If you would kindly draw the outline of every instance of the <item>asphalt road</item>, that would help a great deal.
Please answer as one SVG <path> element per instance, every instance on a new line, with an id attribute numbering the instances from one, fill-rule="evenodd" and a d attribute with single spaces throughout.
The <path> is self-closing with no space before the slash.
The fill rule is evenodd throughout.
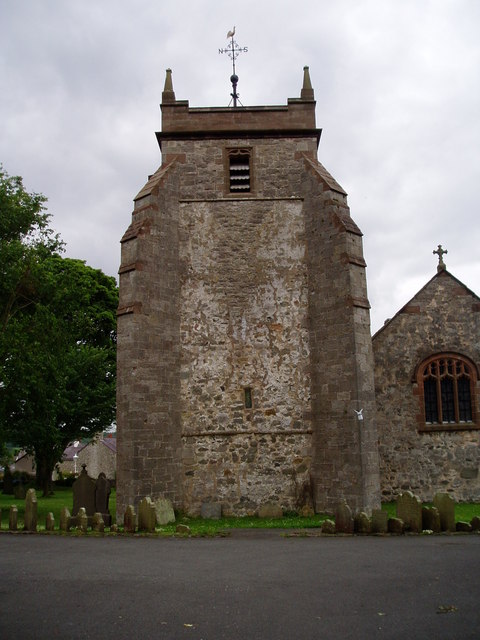
<path id="1" fill-rule="evenodd" d="M 398 638 L 447 639 L 480 638 L 480 536 L 362 537 L 285 537 L 275 533 L 236 534 L 230 538 L 200 539 L 116 538 L 68 537 L 1 533 L 0 538 L 0 636 L 1 640 L 66 638 L 131 639 L 229 639 Z"/>

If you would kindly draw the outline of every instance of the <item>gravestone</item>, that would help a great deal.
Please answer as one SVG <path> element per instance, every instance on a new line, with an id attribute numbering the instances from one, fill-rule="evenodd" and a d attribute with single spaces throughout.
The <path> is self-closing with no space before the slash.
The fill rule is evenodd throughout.
<path id="1" fill-rule="evenodd" d="M 335 522 L 329 519 L 325 519 L 327 520 L 324 520 L 321 526 L 321 533 L 323 534 L 327 534 L 331 535 L 335 534 L 336 529 L 335 528 Z"/>
<path id="2" fill-rule="evenodd" d="M 434 497 L 433 504 L 438 509 L 440 516 L 440 522 L 441 530 L 454 532 L 456 530 L 455 519 L 455 503 L 452 497 L 446 493 L 437 493 Z"/>
<path id="3" fill-rule="evenodd" d="M 354 521 L 350 507 L 349 507 L 344 499 L 337 507 L 335 513 L 335 528 L 337 533 L 353 534 L 354 530 Z"/>
<path id="4" fill-rule="evenodd" d="M 9 512 L 9 530 L 12 531 L 16 531 L 17 529 L 18 517 L 18 510 L 16 505 L 11 505 Z"/>
<path id="5" fill-rule="evenodd" d="M 179 534 L 187 535 L 191 533 L 190 527 L 188 525 L 182 524 L 178 524 L 176 527 L 176 533 L 181 533 Z"/>
<path id="6" fill-rule="evenodd" d="M 76 522 L 77 526 L 81 531 L 86 533 L 88 528 L 88 517 L 86 513 L 86 509 L 84 507 L 80 507 L 78 511 L 78 513 L 76 517 Z"/>
<path id="7" fill-rule="evenodd" d="M 392 534 L 397 535 L 403 534 L 404 528 L 404 524 L 402 519 L 398 518 L 389 518 L 388 521 L 388 532 Z"/>
<path id="8" fill-rule="evenodd" d="M 159 525 L 164 525 L 175 522 L 175 516 L 172 504 L 168 499 L 161 497 L 154 501 L 154 505 L 156 517 L 156 523 Z"/>
<path id="9" fill-rule="evenodd" d="M 135 510 L 133 505 L 128 505 L 124 515 L 124 529 L 126 533 L 135 533 L 136 525 L 136 515 Z"/>
<path id="10" fill-rule="evenodd" d="M 372 509 L 372 533 L 383 534 L 388 533 L 388 513 L 381 509 Z"/>
<path id="11" fill-rule="evenodd" d="M 480 531 L 480 517 L 478 516 L 474 516 L 471 521 L 470 523 L 473 531 Z"/>
<path id="12" fill-rule="evenodd" d="M 459 521 L 457 522 L 456 523 L 456 531 L 459 532 L 471 532 L 472 530 L 472 526 L 470 523 L 463 521 Z"/>
<path id="13" fill-rule="evenodd" d="M 359 534 L 369 534 L 371 530 L 371 522 L 368 516 L 365 512 L 360 512 L 354 516 L 354 531 Z"/>
<path id="14" fill-rule="evenodd" d="M 419 533 L 422 529 L 422 505 L 420 500 L 409 491 L 407 491 L 399 496 L 397 500 L 396 511 L 397 509 L 397 517 L 403 520 L 405 530 Z"/>
<path id="15" fill-rule="evenodd" d="M 14 491 L 13 486 L 13 477 L 11 473 L 10 469 L 8 465 L 6 465 L 4 470 L 3 483 L 3 489 L 2 493 L 8 495 L 13 495 Z"/>
<path id="16" fill-rule="evenodd" d="M 140 502 L 138 508 L 138 530 L 141 531 L 153 532 L 155 529 L 156 520 L 155 507 L 150 497 L 144 497 Z"/>
<path id="17" fill-rule="evenodd" d="M 73 509 L 72 513 L 74 517 L 78 515 L 80 508 L 84 508 L 87 516 L 93 516 L 96 510 L 95 507 L 95 494 L 96 484 L 94 479 L 88 476 L 86 469 L 86 465 L 82 463 L 82 470 L 79 476 L 72 485 L 73 493 Z"/>
<path id="18" fill-rule="evenodd" d="M 46 531 L 54 531 L 55 522 L 53 513 L 49 512 L 46 517 L 46 526 L 45 524 Z"/>
<path id="19" fill-rule="evenodd" d="M 60 530 L 65 532 L 69 531 L 70 527 L 71 516 L 68 508 L 64 506 L 61 510 L 60 517 Z"/>
<path id="20" fill-rule="evenodd" d="M 36 493 L 35 489 L 32 488 L 27 491 L 25 503 L 24 526 L 24 530 L 33 532 L 37 532 L 37 502 Z"/>
<path id="21" fill-rule="evenodd" d="M 439 533 L 441 531 L 439 510 L 435 507 L 422 507 L 422 530 L 429 530 L 435 533 Z"/>
<path id="22" fill-rule="evenodd" d="M 201 517 L 205 519 L 210 519 L 217 520 L 221 519 L 222 506 L 220 502 L 210 502 L 206 503 L 202 503 L 201 508 Z"/>
<path id="23" fill-rule="evenodd" d="M 261 518 L 277 519 L 283 517 L 283 512 L 282 508 L 278 504 L 270 503 L 266 503 L 260 507 L 258 513 L 258 517 Z"/>
<path id="24" fill-rule="evenodd" d="M 101 513 L 105 525 L 110 527 L 111 523 L 111 515 L 109 512 L 109 499 L 111 491 L 111 483 L 106 477 L 105 473 L 101 472 L 99 475 L 95 485 L 95 512 Z"/>
<path id="25" fill-rule="evenodd" d="M 102 514 L 103 513 L 97 512 L 92 516 L 92 530 L 94 531 L 103 533 L 104 531 L 105 525 Z"/>

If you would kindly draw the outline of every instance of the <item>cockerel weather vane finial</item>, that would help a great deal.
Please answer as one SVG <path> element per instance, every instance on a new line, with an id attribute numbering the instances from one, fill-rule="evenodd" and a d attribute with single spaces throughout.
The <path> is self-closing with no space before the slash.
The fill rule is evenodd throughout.
<path id="1" fill-rule="evenodd" d="M 239 78 L 236 74 L 235 61 L 238 56 L 241 52 L 248 52 L 248 47 L 240 47 L 234 39 L 235 33 L 235 25 L 232 30 L 228 31 L 227 35 L 227 39 L 231 39 L 229 45 L 225 48 L 219 48 L 219 54 L 227 53 L 231 60 L 232 60 L 233 72 L 230 78 L 232 85 L 231 101 L 230 101 L 229 107 L 233 99 L 233 106 L 237 108 L 237 102 L 241 103 L 239 99 L 239 95 L 237 92 L 237 86 Z"/>

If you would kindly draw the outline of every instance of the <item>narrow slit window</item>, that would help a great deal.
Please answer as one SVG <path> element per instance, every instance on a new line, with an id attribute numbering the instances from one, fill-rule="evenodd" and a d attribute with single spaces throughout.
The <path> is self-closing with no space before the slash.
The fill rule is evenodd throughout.
<path id="1" fill-rule="evenodd" d="M 229 152 L 229 187 L 231 193 L 247 193 L 251 191 L 250 166 L 250 152 L 247 150 L 233 150 Z"/>
<path id="2" fill-rule="evenodd" d="M 250 409 L 253 407 L 252 396 L 252 389 L 249 387 L 244 389 L 244 404 L 246 409 Z"/>

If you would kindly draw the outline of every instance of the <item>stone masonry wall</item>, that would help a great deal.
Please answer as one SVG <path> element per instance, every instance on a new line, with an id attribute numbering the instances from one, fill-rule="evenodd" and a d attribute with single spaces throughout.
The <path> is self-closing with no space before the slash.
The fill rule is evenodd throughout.
<path id="1" fill-rule="evenodd" d="M 416 368 L 426 357 L 441 352 L 452 352 L 465 356 L 478 365 L 480 361 L 480 308 L 478 298 L 450 274 L 444 270 L 438 274 L 389 322 L 374 337 L 375 371 L 382 499 L 393 500 L 401 491 L 410 490 L 425 501 L 431 501 L 437 491 L 448 492 L 458 501 L 480 501 L 480 430 L 430 431 L 419 431 L 420 398 L 414 377 Z M 477 385 L 476 405 L 479 406 L 480 390 Z"/>
<path id="2" fill-rule="evenodd" d="M 181 373 L 182 431 L 187 447 L 185 470 L 185 508 L 192 513 L 199 512 L 201 503 L 210 499 L 220 500 L 227 511 L 241 513 L 270 500 L 278 501 L 286 510 L 295 508 L 295 486 L 309 480 L 305 444 L 311 435 L 309 356 L 307 321 L 307 281 L 302 204 L 299 200 L 243 199 L 234 201 L 184 202 L 181 206 L 181 228 L 182 298 L 181 325 L 182 358 Z M 245 388 L 251 389 L 253 408 L 245 408 Z"/>
<path id="3" fill-rule="evenodd" d="M 313 411 L 315 416 L 313 465 L 314 493 L 317 511 L 331 511 L 343 497 L 354 510 L 369 510 L 378 506 L 380 501 L 373 373 L 373 359 L 370 334 L 369 305 L 367 296 L 361 232 L 350 217 L 345 194 L 334 188 L 316 189 L 311 176 L 309 182 L 305 182 L 306 209 L 309 213 L 307 228 L 308 253 L 310 257 L 309 303 Z M 364 421 L 358 421 L 355 411 L 363 410 Z"/>

